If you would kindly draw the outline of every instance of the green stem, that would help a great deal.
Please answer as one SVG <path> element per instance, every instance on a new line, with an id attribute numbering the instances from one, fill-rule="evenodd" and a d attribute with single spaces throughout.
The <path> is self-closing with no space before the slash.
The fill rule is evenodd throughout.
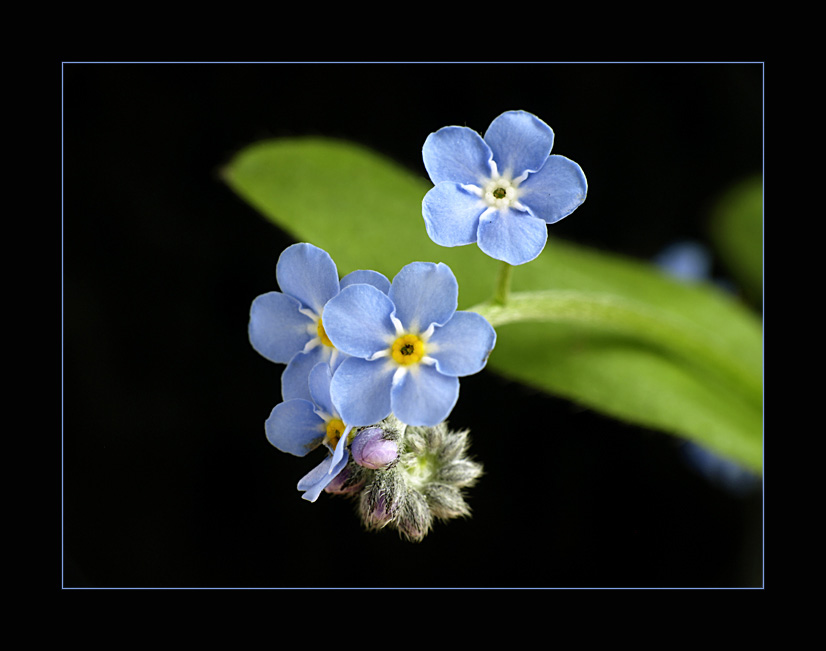
<path id="1" fill-rule="evenodd" d="M 506 262 L 502 262 L 500 266 L 496 281 L 495 291 L 492 300 L 493 304 L 502 306 L 506 305 L 509 297 L 512 272 L 513 266 Z"/>
<path id="2" fill-rule="evenodd" d="M 736 381 L 737 385 L 745 388 L 746 395 L 762 406 L 762 373 L 758 358 L 744 360 L 733 354 L 726 344 L 717 340 L 713 333 L 697 327 L 683 318 L 617 296 L 570 290 L 549 290 L 532 292 L 518 292 L 511 297 L 507 306 L 493 302 L 478 305 L 468 309 L 483 315 L 494 328 L 513 322 L 538 321 L 564 323 L 574 323 L 600 328 L 633 338 L 643 344 L 654 344 L 673 354 L 680 355 L 692 363 L 706 365 Z"/>

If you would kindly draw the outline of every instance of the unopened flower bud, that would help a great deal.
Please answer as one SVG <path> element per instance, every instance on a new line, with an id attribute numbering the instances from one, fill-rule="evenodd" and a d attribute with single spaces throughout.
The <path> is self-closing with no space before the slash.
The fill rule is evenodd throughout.
<path id="1" fill-rule="evenodd" d="M 359 495 L 359 505 L 363 523 L 370 529 L 380 529 L 389 524 L 395 519 L 407 495 L 407 488 L 403 475 L 394 467 L 385 472 L 373 473 L 373 480 Z"/>
<path id="2" fill-rule="evenodd" d="M 433 522 L 433 515 L 425 497 L 417 491 L 408 491 L 406 498 L 399 511 L 395 524 L 401 535 L 413 542 L 420 542 L 430 530 Z"/>
<path id="3" fill-rule="evenodd" d="M 380 428 L 372 427 L 361 431 L 352 441 L 351 448 L 352 457 L 356 463 L 366 468 L 375 469 L 384 469 L 398 458 L 398 446 L 396 442 L 385 438 L 385 432 Z"/>
<path id="4" fill-rule="evenodd" d="M 334 494 L 351 494 L 361 489 L 364 484 L 364 478 L 355 477 L 350 467 L 345 467 L 324 489 L 326 492 Z"/>

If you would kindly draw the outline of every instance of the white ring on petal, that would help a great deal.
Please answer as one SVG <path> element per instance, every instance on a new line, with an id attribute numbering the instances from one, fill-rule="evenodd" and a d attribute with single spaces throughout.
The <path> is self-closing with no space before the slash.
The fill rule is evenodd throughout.
<path id="1" fill-rule="evenodd" d="M 309 308 L 305 307 L 300 307 L 298 310 L 300 313 L 305 315 L 312 319 L 317 323 L 318 319 L 320 318 L 318 314 L 313 310 Z"/>
<path id="2" fill-rule="evenodd" d="M 407 366 L 399 366 L 395 371 L 392 379 L 391 386 L 396 386 L 404 377 L 411 368 Z"/>
<path id="3" fill-rule="evenodd" d="M 387 348 L 379 351 L 375 353 L 366 359 L 369 361 L 374 361 L 383 358 L 391 356 L 391 348 Z M 391 340 L 390 343 L 391 345 L 393 340 Z"/>
<path id="4" fill-rule="evenodd" d="M 512 183 L 517 186 L 527 179 L 531 172 L 529 170 L 525 170 L 518 176 L 512 179 Z"/>
<path id="5" fill-rule="evenodd" d="M 399 319 L 393 313 L 390 318 L 395 328 L 395 336 L 390 336 L 387 343 L 392 344 L 398 336 L 401 336 L 406 333 L 404 327 Z"/>
<path id="6" fill-rule="evenodd" d="M 308 341 L 301 352 L 307 353 L 319 345 L 321 345 L 321 339 L 317 336 Z"/>
<path id="7" fill-rule="evenodd" d="M 460 184 L 460 187 L 470 193 L 480 198 L 482 198 L 484 194 L 482 188 L 476 185 L 466 184 Z"/>

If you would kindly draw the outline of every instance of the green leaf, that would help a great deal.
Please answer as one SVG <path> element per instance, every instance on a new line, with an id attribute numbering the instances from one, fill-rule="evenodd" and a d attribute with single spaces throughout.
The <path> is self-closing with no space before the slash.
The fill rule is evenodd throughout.
<path id="1" fill-rule="evenodd" d="M 241 151 L 223 172 L 227 183 L 244 199 L 297 240 L 310 242 L 330 252 L 342 275 L 356 269 L 376 269 L 391 279 L 405 264 L 418 260 L 448 263 L 460 283 L 460 308 L 484 312 L 497 328 L 497 343 L 487 369 L 624 420 L 692 439 L 759 471 L 762 457 L 762 336 L 759 320 L 745 307 L 708 284 L 687 285 L 673 280 L 649 264 L 551 238 L 538 259 L 513 269 L 513 292 L 506 308 L 495 308 L 488 304 L 501 263 L 484 255 L 475 245 L 452 248 L 438 247 L 426 236 L 420 202 L 432 185 L 422 171 L 411 171 L 357 144 L 319 138 L 266 140 Z"/>
<path id="2" fill-rule="evenodd" d="M 474 307 L 496 327 L 499 336 L 494 359 L 508 362 L 497 366 L 492 355 L 490 363 L 505 375 L 589 405 L 615 417 L 687 437 L 757 470 L 761 469 L 761 382 L 748 360 L 731 355 L 723 342 L 693 322 L 616 295 L 564 290 L 513 294 L 506 306 L 486 304 Z"/>
<path id="3" fill-rule="evenodd" d="M 391 278 L 410 261 L 440 261 L 450 265 L 459 280 L 461 301 L 466 306 L 487 300 L 499 262 L 481 254 L 476 245 L 449 249 L 434 244 L 426 235 L 421 210 L 421 200 L 432 185 L 422 171 L 418 175 L 358 144 L 319 138 L 265 140 L 241 151 L 224 170 L 224 179 L 243 198 L 275 224 L 299 240 L 309 242 L 326 250 L 337 263 L 341 275 L 357 269 L 373 269 Z"/>
<path id="4" fill-rule="evenodd" d="M 506 305 L 487 304 L 471 308 L 484 315 L 494 327 L 516 322 L 535 321 L 575 324 L 592 327 L 630 337 L 657 347 L 669 354 L 682 358 L 683 363 L 703 367 L 708 371 L 720 374 L 743 392 L 744 396 L 759 403 L 762 386 L 759 375 L 748 359 L 732 355 L 726 341 L 717 337 L 715 332 L 705 330 L 690 320 L 648 304 L 627 299 L 617 295 L 569 290 L 549 290 L 513 294 Z"/>
<path id="5" fill-rule="evenodd" d="M 709 226 L 710 234 L 718 254 L 728 271 L 747 297 L 758 305 L 762 305 L 763 275 L 763 183 L 762 174 L 739 183 L 723 195 L 713 209 Z"/>

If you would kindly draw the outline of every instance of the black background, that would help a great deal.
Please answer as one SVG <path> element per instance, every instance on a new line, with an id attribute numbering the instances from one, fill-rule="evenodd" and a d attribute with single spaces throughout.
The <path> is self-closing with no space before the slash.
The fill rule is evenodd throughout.
<path id="1" fill-rule="evenodd" d="M 275 289 L 275 260 L 291 240 L 232 193 L 217 173 L 236 151 L 262 138 L 318 134 L 355 140 L 392 157 L 425 178 L 420 149 L 428 133 L 452 123 L 483 131 L 503 110 L 526 109 L 544 119 L 556 132 L 554 151 L 580 163 L 589 180 L 589 198 L 572 216 L 551 227 L 557 237 L 647 260 L 677 238 L 709 242 L 706 220 L 715 199 L 732 184 L 763 169 L 763 67 L 759 64 L 365 64 L 63 63 L 63 297 L 64 301 L 63 438 L 63 587 L 745 587 L 762 585 L 762 494 L 735 497 L 686 466 L 678 439 L 604 417 L 583 407 L 506 382 L 489 371 L 462 380 L 462 394 L 450 423 L 471 429 L 474 455 L 487 472 L 468 496 L 474 517 L 439 525 L 420 545 L 403 542 L 394 531 L 364 532 L 349 502 L 323 494 L 314 505 L 302 500 L 294 485 L 320 458 L 297 458 L 277 452 L 264 438 L 263 422 L 278 399 L 281 368 L 255 354 L 245 336 L 250 303 L 256 295 Z"/>

